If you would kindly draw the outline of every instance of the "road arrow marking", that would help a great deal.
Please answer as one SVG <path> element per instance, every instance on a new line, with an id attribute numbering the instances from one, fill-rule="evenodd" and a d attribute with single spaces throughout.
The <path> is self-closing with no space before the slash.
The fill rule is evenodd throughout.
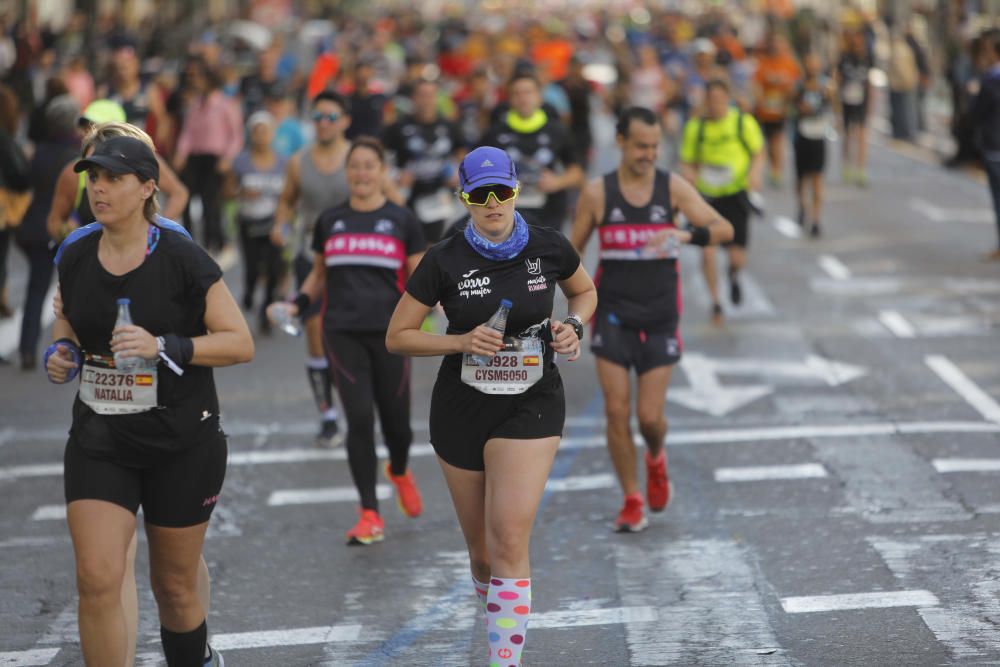
<path id="1" fill-rule="evenodd" d="M 714 361 L 702 355 L 693 353 L 682 356 L 681 365 L 691 385 L 687 388 L 679 388 L 668 392 L 668 399 L 689 409 L 706 413 L 716 417 L 721 417 L 773 392 L 773 387 L 766 385 L 759 385 L 736 387 L 723 387 L 716 376 Z"/>

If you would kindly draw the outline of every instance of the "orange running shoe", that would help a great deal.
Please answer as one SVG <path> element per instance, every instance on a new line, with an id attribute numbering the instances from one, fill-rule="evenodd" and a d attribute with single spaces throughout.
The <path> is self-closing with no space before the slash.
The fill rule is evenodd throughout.
<path id="1" fill-rule="evenodd" d="M 652 459 L 647 450 L 645 457 L 647 476 L 647 501 L 652 512 L 659 512 L 664 510 L 669 502 L 672 494 L 672 486 L 669 480 L 666 464 L 665 451 L 661 450 L 656 459 Z"/>
<path id="2" fill-rule="evenodd" d="M 418 517 L 422 512 L 422 499 L 411 470 L 407 470 L 405 474 L 397 476 L 392 473 L 390 464 L 388 461 L 384 467 L 384 474 L 394 485 L 396 489 L 397 506 L 405 516 L 412 518 Z"/>
<path id="3" fill-rule="evenodd" d="M 634 493 L 625 497 L 625 503 L 614 524 L 616 532 L 639 532 L 645 529 L 649 524 L 644 512 L 644 503 L 641 493 Z"/>
<path id="4" fill-rule="evenodd" d="M 353 528 L 347 533 L 348 544 L 353 544 L 368 545 L 374 542 L 381 542 L 384 538 L 384 522 L 377 512 L 374 510 L 359 508 L 360 518 Z"/>

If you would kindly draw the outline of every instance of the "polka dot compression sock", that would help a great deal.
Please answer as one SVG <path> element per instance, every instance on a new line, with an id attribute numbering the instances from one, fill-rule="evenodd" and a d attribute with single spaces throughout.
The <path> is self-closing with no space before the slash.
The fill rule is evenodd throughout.
<path id="1" fill-rule="evenodd" d="M 490 648 L 490 667 L 519 667 L 524 645 L 531 602 L 531 579 L 505 579 L 493 577 L 490 582 L 486 608 L 488 637 Z"/>
<path id="2" fill-rule="evenodd" d="M 484 607 L 486 605 L 489 588 L 489 583 L 480 582 L 475 576 L 471 576 L 475 592 L 480 602 Z"/>

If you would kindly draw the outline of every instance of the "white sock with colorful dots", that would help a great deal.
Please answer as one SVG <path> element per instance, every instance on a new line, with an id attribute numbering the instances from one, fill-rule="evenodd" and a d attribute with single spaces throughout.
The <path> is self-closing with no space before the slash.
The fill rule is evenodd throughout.
<path id="1" fill-rule="evenodd" d="M 505 579 L 492 577 L 488 591 L 486 609 L 488 637 L 490 648 L 490 667 L 519 667 L 524 645 L 531 602 L 531 579 Z"/>
<path id="2" fill-rule="evenodd" d="M 486 604 L 490 584 L 479 581 L 473 574 L 471 577 L 475 592 L 480 602 L 484 607 Z"/>

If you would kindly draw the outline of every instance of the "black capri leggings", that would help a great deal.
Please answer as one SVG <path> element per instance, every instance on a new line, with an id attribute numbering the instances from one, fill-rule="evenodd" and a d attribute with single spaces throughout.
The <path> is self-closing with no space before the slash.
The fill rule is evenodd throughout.
<path id="1" fill-rule="evenodd" d="M 410 424 L 410 362 L 408 358 L 389 353 L 385 347 L 384 332 L 357 332 L 324 330 L 324 341 L 332 376 L 340 397 L 348 423 L 346 443 L 349 466 L 364 509 L 379 510 L 375 491 L 377 462 L 374 433 L 374 412 L 377 405 L 382 433 L 390 455 L 390 465 L 394 476 L 406 473 L 412 436 Z"/>

